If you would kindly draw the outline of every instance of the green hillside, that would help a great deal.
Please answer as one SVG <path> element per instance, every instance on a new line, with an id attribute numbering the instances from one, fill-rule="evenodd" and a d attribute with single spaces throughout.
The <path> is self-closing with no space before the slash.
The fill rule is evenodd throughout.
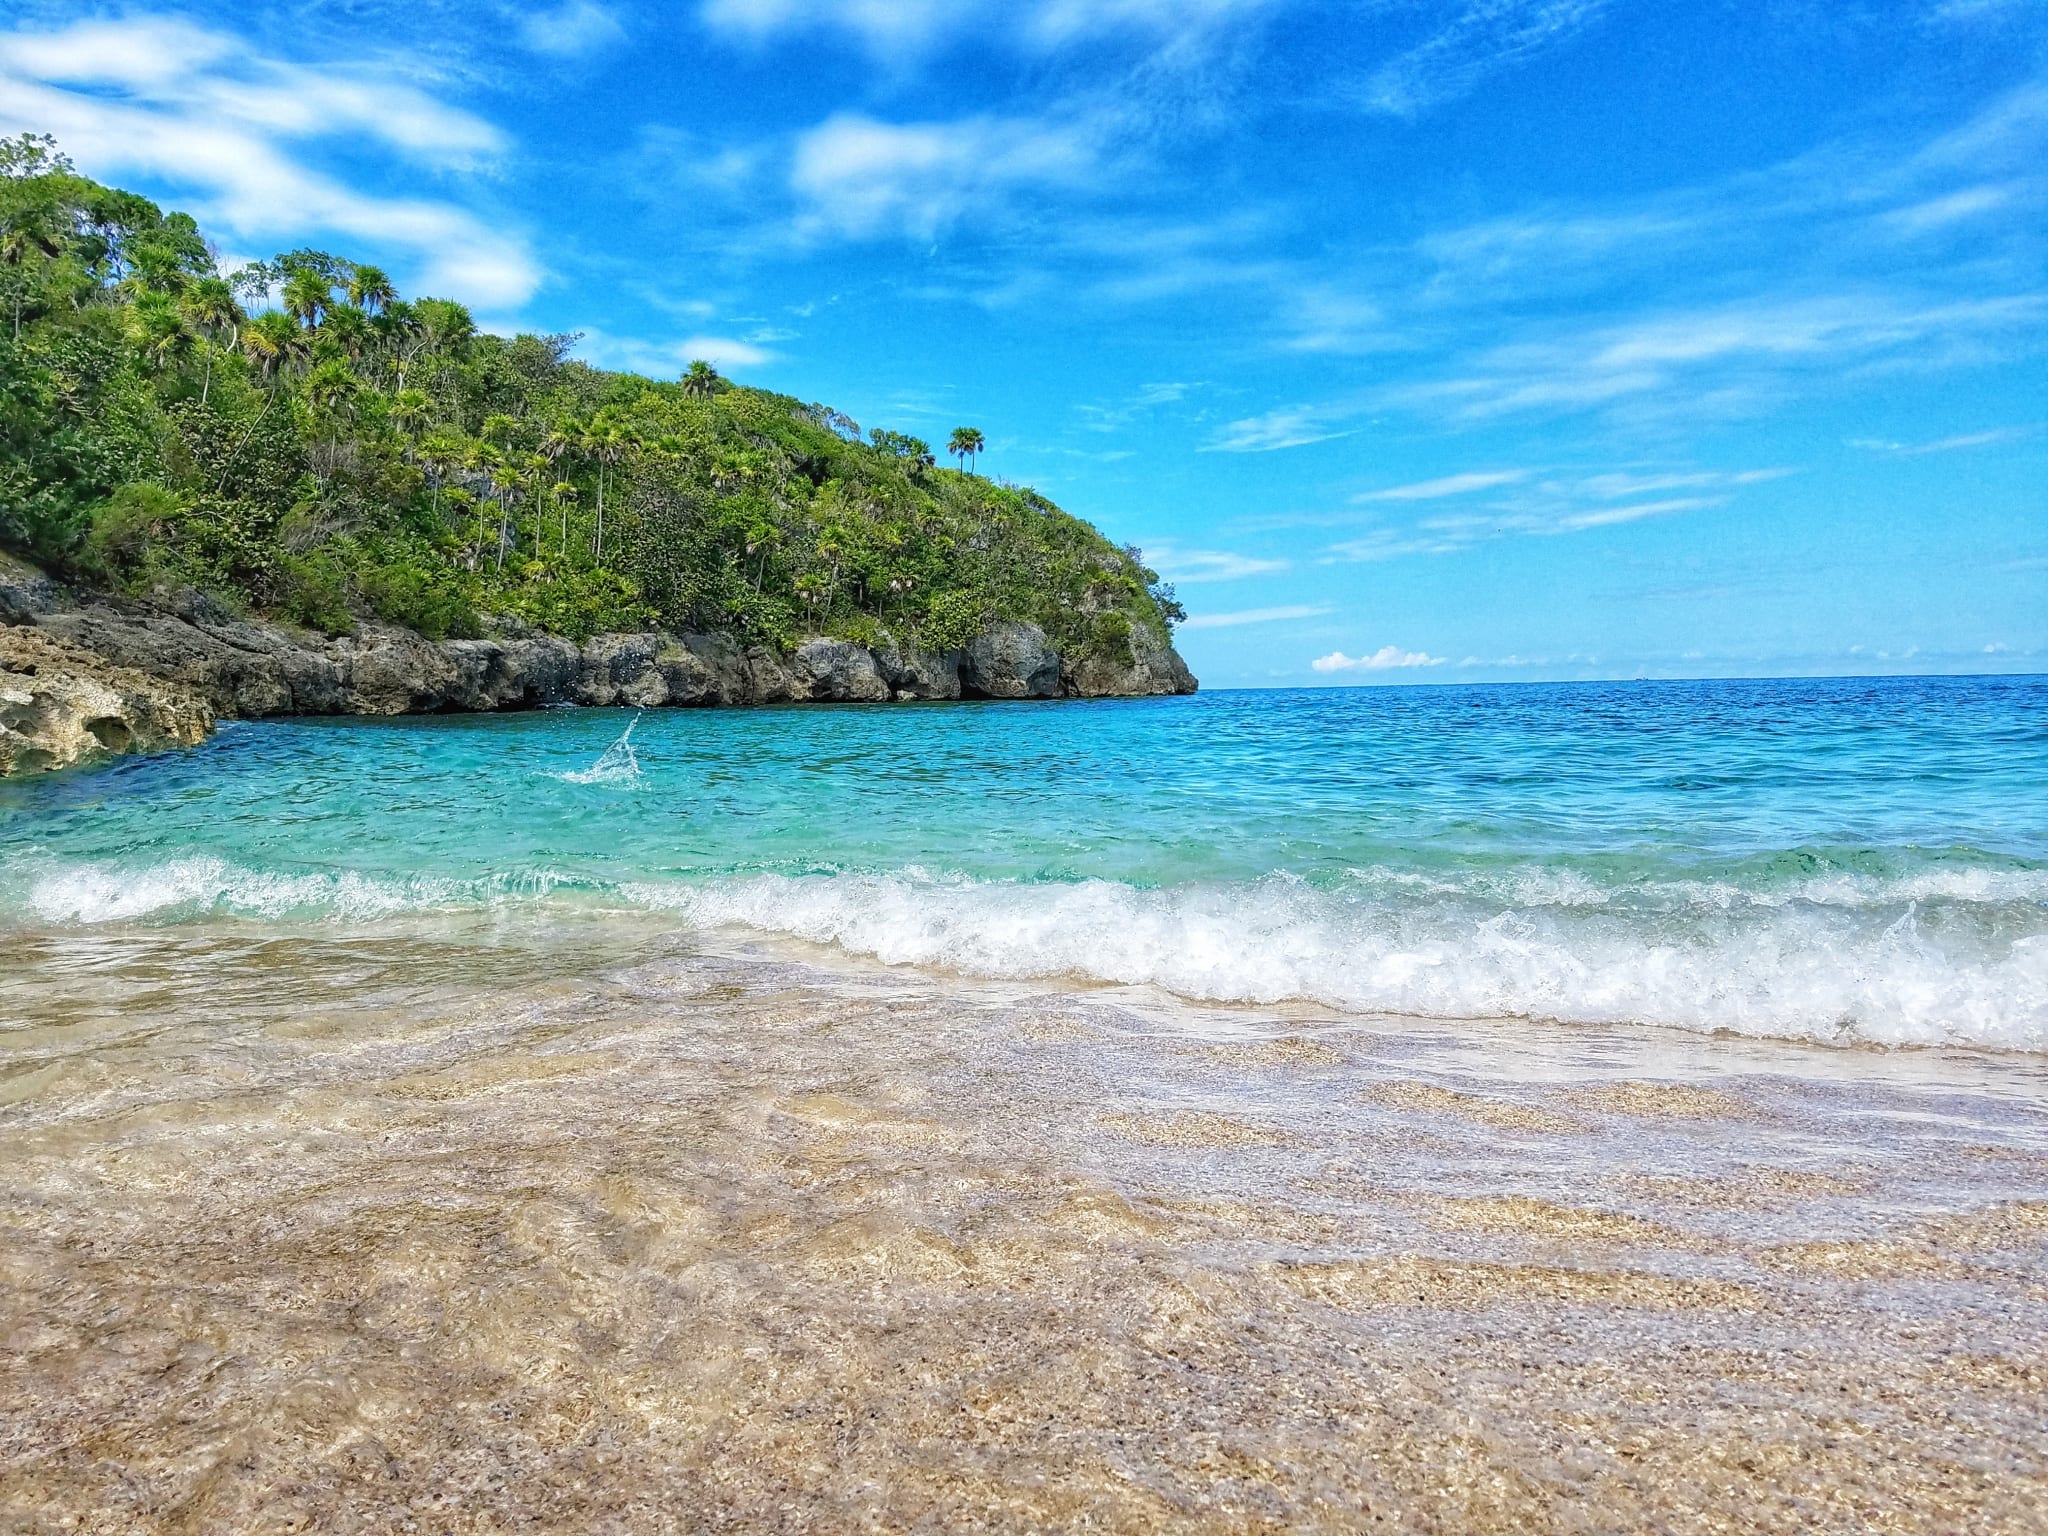
<path id="1" fill-rule="evenodd" d="M 77 175 L 47 138 L 0 142 L 0 544 L 85 584 L 134 593 L 198 587 L 240 607 L 340 633 L 370 614 L 440 638 L 479 634 L 486 615 L 507 615 L 570 637 L 651 626 L 728 631 L 785 649 L 808 633 L 948 650 L 996 619 L 1036 622 L 1068 657 L 1127 653 L 1134 625 L 1167 636 L 1181 609 L 1141 559 L 1035 493 L 939 463 L 923 440 L 858 424 L 826 407 L 731 384 L 702 363 L 675 382 L 595 369 L 568 356 L 575 337 L 483 334 L 455 299 L 402 297 L 379 269 L 309 249 L 226 273 L 193 219 Z M 981 435 L 963 427 L 951 443 L 964 467 Z"/>

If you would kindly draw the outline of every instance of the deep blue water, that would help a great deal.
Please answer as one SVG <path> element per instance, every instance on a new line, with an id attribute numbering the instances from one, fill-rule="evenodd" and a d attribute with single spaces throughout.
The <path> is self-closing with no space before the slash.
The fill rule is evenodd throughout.
<path id="1" fill-rule="evenodd" d="M 745 925 L 965 972 L 1154 982 L 1195 998 L 1317 1000 L 1333 1006 L 1455 1016 L 1519 1015 L 1862 1040 L 2048 1048 L 2048 680 L 2036 678 L 1635 683 L 1214 693 L 1176 700 L 541 714 L 231 724 L 205 747 L 0 788 L 0 924 L 161 923 L 224 915 L 256 923 L 355 920 L 444 907 L 551 903 L 581 919 L 624 907 L 667 912 L 683 926 Z"/>

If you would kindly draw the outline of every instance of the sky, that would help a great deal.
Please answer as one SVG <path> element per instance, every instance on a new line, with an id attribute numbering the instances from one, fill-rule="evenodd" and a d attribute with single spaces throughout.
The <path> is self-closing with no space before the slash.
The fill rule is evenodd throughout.
<path id="1" fill-rule="evenodd" d="M 578 356 L 667 378 L 704 356 L 734 377 L 940 442 L 959 424 L 986 432 L 982 471 L 1043 490 L 1172 578 L 1191 616 L 1178 643 L 1207 687 L 1667 676 L 2048 671 L 2048 0 L 666 0 L 312 0 L 111 7 L 0 0 L 0 132 L 51 131 L 83 170 L 197 215 L 230 262 L 311 244 L 388 267 L 405 291 L 462 298 L 491 329 L 581 333 Z"/>

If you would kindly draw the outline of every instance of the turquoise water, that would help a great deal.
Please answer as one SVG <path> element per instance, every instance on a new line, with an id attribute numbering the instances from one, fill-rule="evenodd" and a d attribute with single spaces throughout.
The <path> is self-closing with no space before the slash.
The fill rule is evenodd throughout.
<path id="1" fill-rule="evenodd" d="M 1657 683 L 1215 693 L 1173 700 L 736 711 L 552 711 L 514 716 L 236 723 L 201 748 L 0 788 L 0 923 L 18 926 L 156 924 L 225 917 L 256 924 L 358 922 L 443 907 L 545 907 L 582 921 L 630 907 L 694 928 L 739 926 L 974 974 L 1150 982 L 1202 1000 L 1306 999 L 1346 1009 L 1664 1025 L 1821 1039 L 2048 1049 L 2048 679 Z"/>

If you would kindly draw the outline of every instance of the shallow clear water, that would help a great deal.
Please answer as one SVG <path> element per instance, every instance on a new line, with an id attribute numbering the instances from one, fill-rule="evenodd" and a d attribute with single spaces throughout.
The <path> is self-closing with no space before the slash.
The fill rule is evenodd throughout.
<path id="1" fill-rule="evenodd" d="M 520 716 L 234 723 L 203 748 L 0 789 L 0 923 L 22 929 L 234 919 L 257 925 L 337 924 L 421 909 L 540 906 L 574 923 L 629 907 L 689 928 L 748 927 L 967 974 L 1156 983 L 1193 1000 L 1302 1001 L 1363 1011 L 1677 1026 L 1818 1039 L 2048 1049 L 2048 679 L 1951 679 L 1676 683 L 1205 694 L 1185 700 L 699 712 L 552 711 Z"/>
<path id="2" fill-rule="evenodd" d="M 2048 759 L 2040 683 L 1702 685 L 1239 695 L 1081 705 L 621 713 L 233 725 L 202 749 L 0 788 L 0 1530 L 888 1530 L 2038 1532 L 2048 1501 L 2048 1027 Z M 1931 1044 L 1902 1052 L 1829 1048 L 1867 1039 Z"/>

